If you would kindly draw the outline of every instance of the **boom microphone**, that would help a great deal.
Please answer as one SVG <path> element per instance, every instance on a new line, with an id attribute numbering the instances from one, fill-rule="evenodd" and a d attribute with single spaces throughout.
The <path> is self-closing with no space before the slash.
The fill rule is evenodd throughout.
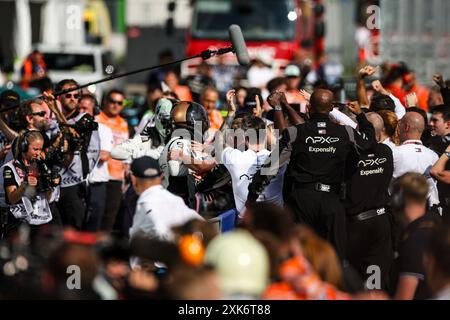
<path id="1" fill-rule="evenodd" d="M 236 53 L 237 59 L 240 65 L 245 66 L 247 66 L 250 62 L 250 60 L 245 42 L 241 29 L 238 25 L 234 24 L 229 27 L 229 34 L 231 42 Z"/>

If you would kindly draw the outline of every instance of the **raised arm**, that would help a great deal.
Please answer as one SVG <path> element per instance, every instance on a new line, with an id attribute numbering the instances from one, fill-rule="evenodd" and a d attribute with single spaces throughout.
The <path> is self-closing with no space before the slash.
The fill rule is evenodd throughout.
<path id="1" fill-rule="evenodd" d="M 365 80 L 368 76 L 369 77 L 376 73 L 376 68 L 375 68 L 371 66 L 366 66 L 359 71 L 357 78 L 357 93 L 358 101 L 361 107 L 365 108 L 369 108 L 370 103 L 367 97 L 367 94 L 365 84 Z"/>
<path id="2" fill-rule="evenodd" d="M 371 150 L 377 145 L 375 130 L 373 126 L 367 119 L 365 115 L 362 111 L 360 105 L 356 102 L 350 102 L 348 105 L 349 109 L 355 114 L 358 124 L 359 131 L 353 130 L 354 139 L 353 143 L 358 150 L 365 151 Z"/>
<path id="3" fill-rule="evenodd" d="M 433 76 L 433 80 L 440 88 L 441 92 L 444 102 L 445 105 L 450 105 L 450 88 L 447 87 L 445 83 L 445 81 L 442 75 L 438 73 Z"/>
<path id="4" fill-rule="evenodd" d="M 431 175 L 436 179 L 441 182 L 445 183 L 450 184 L 450 171 L 444 169 L 449 159 L 449 156 L 447 155 L 450 151 L 450 146 L 448 146 L 445 151 L 442 155 L 434 165 L 431 170 Z"/>

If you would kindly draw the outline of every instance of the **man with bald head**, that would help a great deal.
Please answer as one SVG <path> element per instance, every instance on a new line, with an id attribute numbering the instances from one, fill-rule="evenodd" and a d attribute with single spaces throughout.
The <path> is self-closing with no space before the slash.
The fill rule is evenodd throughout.
<path id="1" fill-rule="evenodd" d="M 357 164 L 356 150 L 363 151 L 372 149 L 376 144 L 374 128 L 362 112 L 358 103 L 349 103 L 349 109 L 356 114 L 360 130 L 359 132 L 348 126 L 342 126 L 331 121 L 329 115 L 333 108 L 333 95 L 331 91 L 319 89 L 313 93 L 310 100 L 309 115 L 309 121 L 285 129 L 280 140 L 278 148 L 273 149 L 280 151 L 278 165 L 281 166 L 284 159 L 288 159 L 289 164 L 285 175 L 285 181 L 289 181 L 289 186 L 284 186 L 285 202 L 293 212 L 298 223 L 304 223 L 310 226 L 322 237 L 330 241 L 335 247 L 340 258 L 345 259 L 346 231 L 345 210 L 340 200 L 344 195 L 345 191 L 344 176 L 346 169 L 354 169 L 345 165 L 349 157 L 353 157 L 353 166 Z M 264 187 L 270 184 L 270 180 L 273 176 L 264 177 L 262 171 L 255 175 L 249 188 L 249 202 L 258 195 L 262 194 Z M 274 107 L 275 112 L 283 112 L 283 108 Z"/>
<path id="2" fill-rule="evenodd" d="M 393 254 L 391 224 L 387 206 L 389 199 L 388 189 L 392 179 L 393 171 L 393 155 L 390 147 L 382 143 L 384 123 L 382 117 L 375 112 L 366 114 L 367 119 L 371 122 L 375 130 L 375 135 L 378 143 L 373 150 L 366 152 L 360 152 L 358 157 L 353 157 L 358 160 L 356 170 L 352 175 L 348 183 L 348 189 L 347 198 L 344 202 L 347 215 L 347 230 L 348 236 L 347 257 L 349 262 L 365 281 L 371 274 L 367 272 L 367 268 L 372 265 L 380 266 L 381 276 L 381 285 L 383 290 L 388 289 L 389 275 L 394 256 Z"/>
<path id="3" fill-rule="evenodd" d="M 436 182 L 431 176 L 430 172 L 432 167 L 437 161 L 439 157 L 436 153 L 422 144 L 421 137 L 425 127 L 425 123 L 423 118 L 418 112 L 407 112 L 406 114 L 399 123 L 399 133 L 401 145 L 394 149 L 394 170 L 393 177 L 397 178 L 408 172 L 414 172 L 422 174 L 426 177 L 430 188 L 429 199 L 429 205 L 431 206 L 440 204 L 437 189 Z"/>

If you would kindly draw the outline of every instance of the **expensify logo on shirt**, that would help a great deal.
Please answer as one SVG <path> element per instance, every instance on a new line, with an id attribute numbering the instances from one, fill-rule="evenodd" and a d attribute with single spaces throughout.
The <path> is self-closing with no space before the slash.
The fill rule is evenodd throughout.
<path id="1" fill-rule="evenodd" d="M 322 136 L 311 137 L 311 136 L 306 138 L 305 143 L 320 144 L 330 144 L 334 143 L 339 142 L 340 139 L 336 137 L 320 137 Z"/>
<path id="2" fill-rule="evenodd" d="M 358 163 L 358 167 L 362 167 L 364 168 L 370 166 L 381 165 L 387 162 L 387 159 L 385 158 L 378 158 L 376 159 L 360 160 Z"/>
<path id="3" fill-rule="evenodd" d="M 388 161 L 387 160 L 386 158 L 375 158 L 377 159 L 360 160 L 358 163 L 358 167 L 361 168 L 365 168 L 369 167 L 380 166 Z M 384 168 L 382 167 L 377 167 L 379 168 L 368 170 L 361 170 L 360 173 L 361 176 L 366 176 L 378 174 L 383 174 L 384 172 Z"/>

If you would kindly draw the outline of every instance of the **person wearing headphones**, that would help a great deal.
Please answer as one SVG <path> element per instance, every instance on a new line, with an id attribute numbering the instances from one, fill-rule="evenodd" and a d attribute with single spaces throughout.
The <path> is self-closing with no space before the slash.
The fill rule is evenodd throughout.
<path id="1" fill-rule="evenodd" d="M 440 223 L 438 215 L 428 210 L 429 195 L 429 187 L 426 179 L 422 174 L 409 172 L 403 175 L 394 182 L 392 190 L 392 196 L 390 202 L 390 206 L 395 219 L 403 228 L 402 236 L 398 246 L 398 258 L 396 262 L 398 277 L 394 299 L 403 300 L 420 300 L 430 298 L 431 294 L 427 285 L 428 278 L 423 262 L 424 256 L 433 228 Z"/>
<path id="2" fill-rule="evenodd" d="M 59 186 L 61 178 L 52 176 L 50 181 L 45 181 L 44 172 L 37 162 L 42 161 L 44 155 L 42 151 L 44 143 L 44 139 L 42 135 L 39 131 L 28 131 L 19 137 L 18 148 L 18 157 L 1 166 L 1 170 L 4 181 L 5 197 L 6 204 L 9 206 L 10 220 L 8 224 L 10 229 L 14 229 L 22 220 L 31 225 L 39 225 L 47 223 L 52 220 L 52 214 L 49 203 L 56 201 L 59 195 Z"/>

